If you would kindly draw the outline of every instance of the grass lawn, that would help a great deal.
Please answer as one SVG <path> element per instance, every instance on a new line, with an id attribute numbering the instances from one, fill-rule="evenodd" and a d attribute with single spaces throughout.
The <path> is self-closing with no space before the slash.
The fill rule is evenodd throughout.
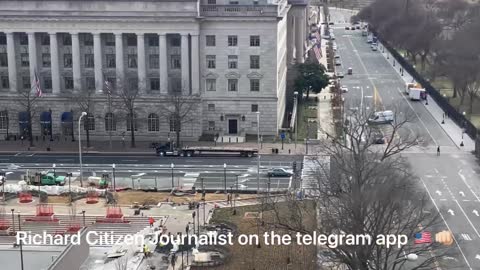
<path id="1" fill-rule="evenodd" d="M 308 130 L 309 138 L 315 139 L 317 135 L 318 126 L 317 128 L 318 123 L 315 121 L 314 123 L 312 120 L 316 120 L 318 115 L 317 108 L 317 103 L 314 99 L 310 98 L 309 100 L 303 100 L 303 102 L 299 103 L 298 114 L 299 112 L 298 119 L 299 119 L 298 126 L 298 140 L 301 141 L 307 137 L 307 121 L 308 123 Z"/>
<path id="2" fill-rule="evenodd" d="M 227 246 L 230 251 L 231 257 L 227 259 L 226 264 L 216 267 L 209 267 L 208 270 L 248 270 L 255 269 L 260 270 L 293 269 L 311 270 L 319 268 L 316 265 L 316 246 L 300 246 L 295 244 L 287 245 L 270 245 L 268 246 L 263 244 L 263 237 L 260 237 L 261 247 L 247 245 L 243 246 L 235 242 L 233 246 Z M 278 234 L 285 234 L 285 230 L 275 229 L 269 225 L 276 221 L 276 212 L 282 217 L 288 217 L 290 213 L 290 206 L 286 203 L 278 203 L 276 206 L 277 212 L 265 210 L 263 217 L 266 225 L 262 227 L 256 219 L 244 218 L 245 212 L 257 212 L 261 210 L 261 206 L 259 205 L 240 207 L 237 208 L 237 215 L 232 216 L 232 209 L 228 208 L 216 209 L 212 216 L 211 223 L 229 222 L 237 225 L 239 234 L 256 234 L 262 236 L 264 232 L 274 231 Z M 313 230 L 316 226 L 316 218 L 314 209 L 312 204 L 307 202 L 304 206 L 314 214 L 308 215 L 307 214 L 303 224 Z M 287 267 L 287 258 L 290 258 L 290 266 Z M 191 270 L 200 270 L 206 268 L 194 268 Z"/>

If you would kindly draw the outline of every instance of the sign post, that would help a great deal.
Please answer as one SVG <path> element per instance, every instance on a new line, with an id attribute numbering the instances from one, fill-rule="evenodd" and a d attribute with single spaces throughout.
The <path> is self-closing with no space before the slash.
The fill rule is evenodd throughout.
<path id="1" fill-rule="evenodd" d="M 285 132 L 282 132 L 281 134 L 282 148 L 280 149 L 284 150 L 284 146 Z"/>

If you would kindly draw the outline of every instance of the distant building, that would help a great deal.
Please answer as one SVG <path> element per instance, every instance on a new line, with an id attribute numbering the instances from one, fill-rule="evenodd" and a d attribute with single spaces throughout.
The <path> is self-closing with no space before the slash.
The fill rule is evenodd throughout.
<path id="1" fill-rule="evenodd" d="M 93 140 L 105 140 L 109 135 L 118 140 L 130 129 L 123 106 L 109 101 L 112 96 L 106 86 L 108 81 L 112 89 L 139 89 L 139 95 L 136 101 L 136 133 L 139 140 L 158 140 L 173 136 L 175 126 L 169 117 L 161 114 L 158 109 L 174 93 L 192 96 L 199 106 L 193 113 L 197 119 L 182 127 L 182 140 L 196 140 L 203 134 L 215 134 L 241 137 L 257 133 L 256 111 L 260 111 L 260 132 L 264 135 L 276 135 L 283 122 L 285 108 L 286 76 L 288 62 L 303 62 L 305 45 L 308 31 L 306 19 L 308 0 L 291 1 L 283 0 L 102 0 L 70 0 L 14 1 L 0 0 L 0 135 L 28 135 L 28 121 L 32 123 L 33 135 L 53 135 L 63 140 L 71 136 L 81 111 L 78 105 L 78 93 L 93 92 L 89 123 L 83 127 L 89 130 Z M 19 92 L 32 89 L 37 77 L 43 93 L 31 120 L 26 113 Z"/>

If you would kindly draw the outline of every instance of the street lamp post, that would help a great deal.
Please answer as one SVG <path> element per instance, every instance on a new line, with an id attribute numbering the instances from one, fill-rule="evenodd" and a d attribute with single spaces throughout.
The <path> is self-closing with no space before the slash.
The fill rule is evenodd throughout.
<path id="1" fill-rule="evenodd" d="M 463 148 L 464 144 L 464 140 L 463 142 L 464 137 L 465 121 L 463 123 L 461 133 L 462 131 L 461 136 L 461 142 L 460 146 L 462 146 Z M 466 112 L 464 111 L 463 110 L 462 114 L 465 119 Z"/>
<path id="2" fill-rule="evenodd" d="M 83 227 L 86 227 L 85 212 L 87 211 L 83 210 L 82 209 L 83 223 Z"/>
<path id="3" fill-rule="evenodd" d="M 172 190 L 173 192 L 174 186 L 174 165 L 175 164 L 171 163 L 171 178 Z"/>
<path id="4" fill-rule="evenodd" d="M 0 172 L 0 178 L 2 185 L 2 190 L 3 202 L 5 202 L 6 201 L 5 194 L 6 176 L 6 174 L 4 172 Z"/>
<path id="5" fill-rule="evenodd" d="M 298 130 L 298 114 L 297 116 L 298 110 L 298 93 L 296 90 L 294 93 L 294 100 L 295 116 L 295 120 L 294 118 L 295 124 L 295 150 L 297 146 Z"/>
<path id="6" fill-rule="evenodd" d="M 233 215 L 236 215 L 236 197 L 238 193 L 238 175 L 236 175 L 235 186 L 235 194 L 233 194 Z"/>
<path id="7" fill-rule="evenodd" d="M 21 239 L 19 242 L 20 254 L 20 256 L 21 270 L 24 270 L 23 253 L 23 242 Z M 16 212 L 18 213 L 18 219 L 19 227 L 19 231 L 21 231 L 21 220 L 20 211 Z"/>
<path id="8" fill-rule="evenodd" d="M 12 221 L 12 225 L 13 233 L 15 236 L 15 224 L 14 213 L 15 209 L 12 208 L 11 211 Z"/>
<path id="9" fill-rule="evenodd" d="M 116 184 L 115 175 L 115 171 L 116 165 L 114 164 L 112 164 L 112 168 L 113 184 L 113 189 L 115 193 L 116 191 Z"/>
<path id="10" fill-rule="evenodd" d="M 226 170 L 227 164 L 225 163 L 223 164 L 224 172 L 224 192 L 226 195 L 227 191 L 227 187 L 226 174 Z"/>
<path id="11" fill-rule="evenodd" d="M 55 178 L 56 176 L 56 166 L 55 162 L 52 166 L 54 175 Z"/>
<path id="12" fill-rule="evenodd" d="M 78 132 L 79 150 L 79 155 L 80 173 L 80 183 L 82 188 L 83 186 L 83 176 L 82 159 L 82 155 L 81 136 L 81 121 L 83 117 L 87 115 L 87 113 L 86 112 L 82 112 L 78 120 Z"/>
<path id="13" fill-rule="evenodd" d="M 261 193 L 260 192 L 260 152 L 260 112 L 258 111 L 256 112 L 257 118 L 257 150 L 258 148 L 257 157 L 257 194 Z"/>
<path id="14" fill-rule="evenodd" d="M 69 192 L 70 204 L 72 203 L 72 199 L 71 186 L 71 181 L 72 173 L 67 173 L 66 175 L 68 178 L 68 184 Z"/>

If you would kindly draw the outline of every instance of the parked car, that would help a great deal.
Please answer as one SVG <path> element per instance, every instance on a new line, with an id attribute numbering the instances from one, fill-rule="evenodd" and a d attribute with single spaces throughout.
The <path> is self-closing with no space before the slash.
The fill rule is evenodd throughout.
<path id="1" fill-rule="evenodd" d="M 334 22 L 330 22 L 327 24 L 331 25 L 334 25 Z"/>
<path id="2" fill-rule="evenodd" d="M 272 168 L 274 169 L 270 169 L 267 174 L 270 177 L 289 177 L 293 175 L 293 172 L 285 169 L 283 168 Z"/>
<path id="3" fill-rule="evenodd" d="M 337 58 L 336 60 L 335 58 L 335 64 L 336 66 L 340 66 L 341 64 L 341 60 Z"/>
<path id="4" fill-rule="evenodd" d="M 350 27 L 349 26 L 345 26 L 345 30 L 350 30 Z"/>
<path id="5" fill-rule="evenodd" d="M 344 78 L 344 74 L 341 72 L 337 72 L 336 75 L 337 78 Z"/>
<path id="6" fill-rule="evenodd" d="M 384 111 L 374 112 L 374 113 L 368 120 L 369 123 L 374 124 L 378 124 L 391 123 L 394 119 L 394 115 L 393 111 L 387 110 L 388 111 Z"/>
<path id="7" fill-rule="evenodd" d="M 336 59 L 340 59 L 340 55 L 335 55 L 334 58 Z"/>
<path id="8" fill-rule="evenodd" d="M 352 75 L 353 74 L 353 70 L 350 66 L 347 71 L 348 76 L 349 75 Z"/>
<path id="9" fill-rule="evenodd" d="M 341 89 L 342 93 L 347 93 L 348 92 L 348 88 L 346 86 L 342 86 Z"/>
<path id="10" fill-rule="evenodd" d="M 356 28 L 358 30 L 362 29 L 361 28 L 360 25 L 357 25 Z"/>

